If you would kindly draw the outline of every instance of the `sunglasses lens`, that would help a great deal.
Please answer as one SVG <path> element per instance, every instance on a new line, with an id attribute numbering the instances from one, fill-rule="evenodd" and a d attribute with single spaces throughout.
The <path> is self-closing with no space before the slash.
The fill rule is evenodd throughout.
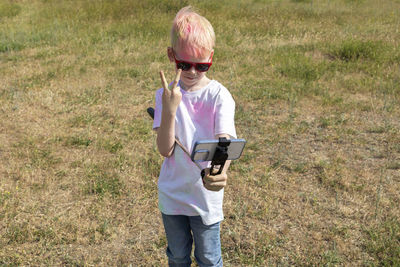
<path id="1" fill-rule="evenodd" d="M 177 68 L 179 69 L 183 69 L 181 70 L 186 71 L 190 69 L 191 68 L 191 64 L 184 62 L 179 62 L 178 64 L 177 62 Z"/>
<path id="2" fill-rule="evenodd" d="M 206 64 L 196 64 L 196 69 L 201 72 L 203 72 L 208 71 L 208 70 L 210 67 L 210 65 Z"/>

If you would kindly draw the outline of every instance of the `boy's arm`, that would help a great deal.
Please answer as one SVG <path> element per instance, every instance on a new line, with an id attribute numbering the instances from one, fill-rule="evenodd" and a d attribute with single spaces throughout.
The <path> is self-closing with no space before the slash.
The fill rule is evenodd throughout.
<path id="1" fill-rule="evenodd" d="M 211 191 L 219 191 L 225 187 L 227 183 L 228 176 L 227 175 L 227 171 L 230 165 L 231 161 L 227 160 L 221 173 L 222 174 L 216 175 L 210 175 L 210 170 L 208 167 L 205 171 L 205 175 L 203 179 L 203 181 L 205 188 Z M 219 134 L 215 136 L 217 140 L 221 137 L 225 137 L 230 140 L 230 136 L 227 134 Z"/>
<path id="2" fill-rule="evenodd" d="M 157 146 L 159 151 L 162 156 L 167 157 L 171 156 L 173 154 L 175 141 L 175 121 L 176 111 L 181 101 L 182 95 L 179 87 L 177 87 L 180 78 L 181 70 L 178 70 L 174 81 L 171 90 L 168 88 L 168 84 L 161 70 L 160 75 L 163 87 L 164 88 L 162 98 L 162 110 L 160 127 L 157 130 Z"/>
<path id="3" fill-rule="evenodd" d="M 173 153 L 175 141 L 175 115 L 173 114 L 166 114 L 162 111 L 162 115 L 160 127 L 156 129 L 157 133 L 157 146 L 159 151 L 162 156 L 167 157 L 171 156 Z"/>

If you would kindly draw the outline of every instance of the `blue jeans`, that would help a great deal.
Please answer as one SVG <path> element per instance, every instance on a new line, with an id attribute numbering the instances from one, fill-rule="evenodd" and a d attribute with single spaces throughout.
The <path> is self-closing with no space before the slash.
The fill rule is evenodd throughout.
<path id="1" fill-rule="evenodd" d="M 194 253 L 197 264 L 201 267 L 206 266 L 223 266 L 221 253 L 220 232 L 220 222 L 210 225 L 205 225 L 203 224 L 200 216 L 168 215 L 162 213 L 162 217 L 166 234 L 168 245 L 166 253 L 168 257 L 169 266 L 185 267 L 191 265 L 191 258 L 192 244 L 194 239 L 195 249 Z"/>

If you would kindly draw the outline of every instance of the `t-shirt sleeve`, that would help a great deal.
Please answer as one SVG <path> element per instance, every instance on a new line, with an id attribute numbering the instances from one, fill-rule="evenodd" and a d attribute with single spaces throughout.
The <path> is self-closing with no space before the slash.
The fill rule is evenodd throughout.
<path id="1" fill-rule="evenodd" d="M 225 88 L 223 88 L 218 95 L 216 101 L 215 125 L 215 130 L 214 135 L 221 134 L 227 134 L 234 138 L 237 138 L 236 133 L 234 120 L 235 112 L 235 102 L 228 90 Z"/>
<path id="2" fill-rule="evenodd" d="M 158 90 L 157 90 L 155 98 L 155 108 L 153 126 L 153 130 L 160 127 L 161 121 L 162 102 L 162 96 L 163 90 L 162 88 Z"/>

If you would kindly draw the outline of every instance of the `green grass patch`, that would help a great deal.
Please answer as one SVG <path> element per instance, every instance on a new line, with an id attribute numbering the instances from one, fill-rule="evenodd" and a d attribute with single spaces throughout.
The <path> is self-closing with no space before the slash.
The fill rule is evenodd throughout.
<path id="1" fill-rule="evenodd" d="M 98 141 L 98 145 L 99 147 L 104 149 L 111 153 L 115 154 L 116 153 L 122 149 L 123 149 L 123 144 L 120 140 L 114 139 L 104 139 L 104 138 Z"/>
<path id="2" fill-rule="evenodd" d="M 0 192 L 0 205 L 3 205 L 6 201 L 12 197 L 12 193 L 8 191 L 4 191 L 6 192 Z"/>
<path id="3" fill-rule="evenodd" d="M 35 74 L 29 77 L 22 79 L 21 79 L 17 82 L 17 86 L 24 89 L 38 88 L 42 88 L 47 85 L 49 85 L 50 81 L 55 79 L 56 77 L 56 73 L 53 69 L 52 71 L 48 71 L 43 73 L 37 74 Z"/>
<path id="4" fill-rule="evenodd" d="M 132 120 L 125 126 L 124 135 L 130 139 L 133 139 L 145 142 L 146 141 L 148 141 L 152 136 L 153 138 L 152 131 L 152 120 L 149 115 L 148 117 L 142 118 L 136 118 Z"/>
<path id="5" fill-rule="evenodd" d="M 331 249 L 333 250 L 328 250 L 323 253 L 321 261 L 318 265 L 323 266 L 337 266 L 342 264 L 343 262 L 340 255 L 339 255 L 337 250 L 335 249 Z"/>
<path id="6" fill-rule="evenodd" d="M 109 171 L 102 166 L 95 164 L 91 164 L 86 166 L 85 167 L 85 172 L 84 176 L 85 184 L 84 192 L 88 194 L 93 194 L 98 196 L 101 198 L 108 194 L 114 197 L 120 196 L 123 190 L 123 184 L 120 179 L 118 174 L 112 171 Z"/>
<path id="7" fill-rule="evenodd" d="M 9 244 L 14 243 L 18 244 L 22 244 L 30 241 L 31 233 L 29 226 L 27 222 L 22 222 L 24 223 L 14 223 L 8 226 L 5 233 L 5 238 L 7 243 Z"/>
<path id="8" fill-rule="evenodd" d="M 333 161 L 325 161 L 321 160 L 312 166 L 316 171 L 316 177 L 321 184 L 326 188 L 334 192 L 336 192 L 348 189 L 345 178 L 343 172 L 343 163 L 341 159 L 336 159 Z"/>
<path id="9" fill-rule="evenodd" d="M 291 47 L 284 47 L 276 51 L 275 56 L 275 60 L 279 65 L 276 70 L 282 75 L 291 79 L 299 80 L 308 83 L 317 80 L 321 74 L 322 68 L 311 59 L 304 54 L 303 47 L 289 48 Z"/>
<path id="10" fill-rule="evenodd" d="M 39 228 L 33 231 L 33 241 L 36 242 L 46 242 L 46 243 L 54 241 L 55 237 L 56 239 L 56 234 L 52 228 L 43 226 L 44 227 L 39 227 Z"/>
<path id="11" fill-rule="evenodd" d="M 69 119 L 67 123 L 68 123 L 69 126 L 74 127 L 80 128 L 81 127 L 86 127 L 93 124 L 93 123 L 97 121 L 97 117 L 93 114 L 88 112 L 89 113 L 83 114 L 81 113 L 76 115 Z"/>
<path id="12" fill-rule="evenodd" d="M 41 138 L 26 138 L 26 139 L 15 144 L 12 145 L 15 150 L 15 154 L 17 158 L 24 160 L 24 168 L 31 169 L 35 169 L 37 168 L 45 170 L 52 168 L 57 164 L 61 162 L 61 159 L 55 156 L 53 151 L 50 145 L 43 146 L 39 146 L 38 143 Z"/>
<path id="13" fill-rule="evenodd" d="M 97 86 L 83 89 L 79 94 L 75 95 L 71 95 L 69 96 L 71 103 L 84 106 L 90 106 L 98 104 L 107 99 L 112 91 L 112 86 L 110 85 L 106 85 L 108 86 L 102 87 Z"/>
<path id="14" fill-rule="evenodd" d="M 297 3 L 310 3 L 313 1 L 311 0 L 291 0 L 292 2 Z"/>
<path id="15" fill-rule="evenodd" d="M 387 165 L 387 169 L 394 170 L 400 170 L 400 162 L 389 162 Z"/>
<path id="16" fill-rule="evenodd" d="M 12 51 L 17 52 L 27 48 L 39 47 L 44 46 L 52 46 L 57 44 L 60 40 L 60 36 L 57 35 L 57 31 L 51 28 L 37 29 L 39 28 L 30 28 L 31 26 L 22 27 L 14 29 L 12 28 L 2 29 L 0 24 L 0 53 L 8 52 Z M 58 34 L 62 35 L 64 31 L 59 31 Z"/>
<path id="17" fill-rule="evenodd" d="M 5 40 L 0 34 L 0 53 L 5 52 L 13 51 L 17 51 L 21 50 L 25 48 L 25 46 L 22 42 L 11 40 Z"/>
<path id="18" fill-rule="evenodd" d="M 159 176 L 160 171 L 163 159 L 162 159 L 157 150 L 154 146 L 153 148 L 150 152 L 144 153 L 138 153 L 136 154 L 134 162 L 136 166 L 138 166 L 142 177 L 144 178 L 145 183 L 146 183 L 148 187 L 149 185 L 153 186 L 154 180 L 156 178 Z"/>
<path id="19" fill-rule="evenodd" d="M 137 78 L 140 74 L 140 70 L 136 68 L 124 68 L 116 71 L 115 73 L 118 77 L 125 78 L 129 77 L 130 78 Z M 114 73 L 113 74 L 114 76 Z"/>
<path id="20" fill-rule="evenodd" d="M 21 8 L 19 4 L 10 2 L 11 1 L 5 1 L 1 3 L 0 4 L 0 22 L 1 22 L 3 18 L 8 18 L 17 16 L 21 12 Z"/>
<path id="21" fill-rule="evenodd" d="M 89 145 L 94 141 L 87 136 L 83 135 L 77 135 L 75 136 L 68 136 L 64 138 L 60 138 L 63 139 L 63 143 L 65 146 L 72 147 L 82 147 L 84 148 L 89 146 Z"/>
<path id="22" fill-rule="evenodd" d="M 367 252 L 374 258 L 374 262 L 369 264 L 376 264 L 380 266 L 400 266 L 400 220 L 396 217 L 391 217 L 386 219 L 380 223 L 374 226 L 366 228 L 364 232 L 366 237 L 364 245 Z"/>
<path id="23" fill-rule="evenodd" d="M 386 55 L 385 56 L 386 47 L 382 41 L 369 41 L 353 39 L 349 39 L 342 42 L 334 46 L 330 52 L 330 53 L 334 58 L 342 60 L 347 62 L 352 61 L 362 60 L 383 61 Z"/>
<path id="24" fill-rule="evenodd" d="M 368 129 L 367 128 L 367 133 L 376 134 L 381 134 L 387 132 L 387 129 L 385 127 L 381 126 L 375 126 L 373 127 L 372 127 Z"/>

